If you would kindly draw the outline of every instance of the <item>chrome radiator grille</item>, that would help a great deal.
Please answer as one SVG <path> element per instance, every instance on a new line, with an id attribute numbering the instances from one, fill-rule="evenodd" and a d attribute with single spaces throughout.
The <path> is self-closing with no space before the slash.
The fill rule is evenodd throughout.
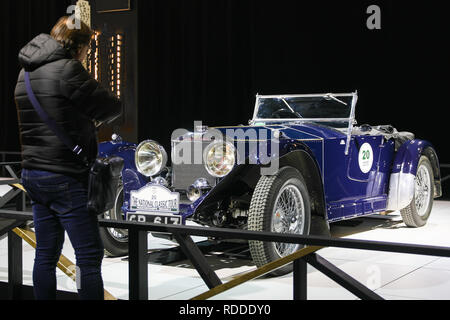
<path id="1" fill-rule="evenodd" d="M 191 157 L 190 162 L 186 163 L 178 164 L 172 164 L 172 185 L 175 189 L 180 190 L 187 190 L 197 179 L 202 178 L 207 179 L 211 186 L 216 186 L 216 179 L 209 174 L 205 168 L 204 164 L 194 164 L 194 156 L 193 152 L 194 148 L 192 147 Z M 172 155 L 178 151 L 177 148 L 181 143 L 172 143 Z M 202 151 L 211 143 L 209 142 L 202 142 Z M 184 145 L 187 142 L 183 142 Z"/>

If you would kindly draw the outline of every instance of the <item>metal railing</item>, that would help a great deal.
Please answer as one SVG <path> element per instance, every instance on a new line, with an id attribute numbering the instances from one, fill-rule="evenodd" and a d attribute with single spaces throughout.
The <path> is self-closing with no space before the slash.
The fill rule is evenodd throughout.
<path id="1" fill-rule="evenodd" d="M 211 228 L 192 226 L 168 225 L 132 222 L 104 220 L 99 220 L 100 226 L 110 228 L 129 229 L 129 300 L 148 300 L 148 261 L 147 232 L 161 232 L 173 234 L 179 243 L 182 250 L 192 263 L 210 290 L 197 298 L 207 298 L 222 292 L 229 288 L 272 271 L 290 262 L 294 261 L 293 276 L 293 299 L 306 299 L 307 293 L 307 284 L 306 263 L 310 264 L 315 268 L 329 277 L 361 299 L 382 299 L 380 296 L 332 264 L 315 252 L 322 247 L 333 247 L 357 249 L 446 257 L 450 257 L 450 248 L 446 247 L 362 240 L 272 233 L 230 229 Z M 257 273 L 227 287 L 228 282 L 223 284 L 216 274 L 208 264 L 204 255 L 193 241 L 191 236 L 213 237 L 223 239 L 235 239 L 302 244 L 308 246 L 299 251 L 297 255 L 272 268 L 262 267 L 252 272 Z M 15 297 L 13 288 L 19 288 L 22 283 L 16 273 L 22 273 L 21 266 L 21 239 L 11 232 L 8 245 L 9 265 L 12 269 L 9 273 L 11 297 Z M 0 217 L 25 221 L 32 219 L 31 213 L 21 212 L 4 212 L 0 209 Z"/>
<path id="2" fill-rule="evenodd" d="M 21 152 L 0 151 L 0 174 L 3 178 L 7 173 L 6 168 L 2 165 L 5 164 L 16 165 L 20 165 L 21 157 Z"/>
<path id="3" fill-rule="evenodd" d="M 15 162 L 21 159 L 21 152 L 13 151 L 0 151 L 0 162 L 4 162 L 11 161 L 7 158 L 9 157 L 13 157 Z"/>
<path id="4" fill-rule="evenodd" d="M 443 169 L 450 169 L 450 164 L 440 164 L 440 168 Z M 450 174 L 448 174 L 442 177 L 441 178 L 441 183 L 449 179 L 450 179 Z"/>
<path id="5" fill-rule="evenodd" d="M 182 251 L 191 262 L 210 290 L 192 299 L 207 299 L 252 279 L 259 277 L 287 264 L 293 262 L 293 299 L 298 300 L 307 299 L 307 264 L 309 264 L 361 299 L 381 299 L 383 298 L 362 284 L 316 253 L 320 248 L 331 247 L 389 252 L 446 257 L 450 257 L 450 247 L 411 244 L 318 236 L 310 236 L 251 231 L 246 230 L 177 225 L 169 225 L 123 221 L 118 221 L 99 219 L 100 227 L 124 229 L 128 230 L 129 240 L 129 300 L 148 300 L 148 245 L 147 238 L 148 232 L 168 233 L 172 234 L 179 244 Z M 204 255 L 192 239 L 192 235 L 220 239 L 233 239 L 300 244 L 307 246 L 294 253 L 224 283 L 220 279 L 208 263 Z M 16 210 L 4 210 L 0 208 L 0 218 L 9 219 L 16 221 L 8 231 L 8 291 L 7 296 L 12 299 L 20 299 L 23 287 L 22 271 L 22 239 L 12 229 L 34 219 L 32 213 L 24 211 L 24 192 L 15 195 L 18 199 Z"/>
<path id="6" fill-rule="evenodd" d="M 0 177 L 0 186 L 5 186 L 3 185 L 11 186 L 10 190 L 3 192 L 0 197 L 0 209 L 15 200 L 15 208 L 17 211 L 21 211 L 25 208 L 25 204 L 26 198 L 25 193 L 19 188 L 17 188 L 21 182 L 21 180 L 16 173 L 13 167 L 20 166 L 20 162 L 4 162 L 0 163 L 0 167 L 2 174 Z M 17 221 L 13 220 L 7 221 L 6 220 L 0 221 L 0 240 L 4 235 L 10 228 L 20 226 L 24 222 Z"/>

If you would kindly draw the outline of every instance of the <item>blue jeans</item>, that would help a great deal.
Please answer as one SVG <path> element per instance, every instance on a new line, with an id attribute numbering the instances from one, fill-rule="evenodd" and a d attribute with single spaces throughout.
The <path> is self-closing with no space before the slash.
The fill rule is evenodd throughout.
<path id="1" fill-rule="evenodd" d="M 23 169 L 22 174 L 23 185 L 32 200 L 34 223 L 37 240 L 37 245 L 33 273 L 34 292 L 36 300 L 56 300 L 56 267 L 60 257 L 64 241 L 64 232 L 66 231 L 75 251 L 77 270 L 77 283 L 79 298 L 83 300 L 104 300 L 103 282 L 101 272 L 101 267 L 104 251 L 99 232 L 98 217 L 88 213 L 87 206 L 87 187 L 74 178 L 55 173 L 42 171 Z"/>

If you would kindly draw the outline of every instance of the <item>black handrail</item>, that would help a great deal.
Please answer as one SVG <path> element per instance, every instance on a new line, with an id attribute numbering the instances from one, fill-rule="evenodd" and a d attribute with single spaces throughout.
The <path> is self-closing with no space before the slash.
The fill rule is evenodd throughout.
<path id="1" fill-rule="evenodd" d="M 22 156 L 21 152 L 14 152 L 4 151 L 0 151 L 0 161 L 2 164 L 7 163 L 9 163 L 6 160 L 7 156 L 13 156 L 14 158 L 18 158 Z M 16 162 L 12 162 L 10 163 L 14 163 Z M 19 161 L 18 163 L 20 163 Z"/>
<path id="2" fill-rule="evenodd" d="M 334 247 L 393 252 L 400 253 L 426 255 L 446 257 L 450 257 L 450 247 L 424 245 L 387 242 L 367 240 L 336 238 L 310 235 L 308 236 L 293 234 L 286 234 L 235 229 L 215 228 L 191 226 L 171 225 L 164 225 L 160 224 L 104 220 L 100 219 L 100 224 L 102 227 L 126 229 L 140 231 L 163 232 L 163 233 L 182 234 L 193 236 L 214 237 L 228 239 L 257 240 L 271 242 L 293 243 L 313 246 Z"/>
<path id="3" fill-rule="evenodd" d="M 343 238 L 337 238 L 309 235 L 285 234 L 269 232 L 253 231 L 236 229 L 216 228 L 179 225 L 168 225 L 149 223 L 143 223 L 127 221 L 116 221 L 103 219 L 99 219 L 99 226 L 107 228 L 127 229 L 133 231 L 141 231 L 162 233 L 181 234 L 192 236 L 211 237 L 226 239 L 254 240 L 272 242 L 293 243 L 312 246 L 333 247 L 379 251 L 446 257 L 450 257 L 450 247 L 413 244 Z M 27 221 L 33 219 L 32 213 L 6 210 L 0 210 L 0 217 Z"/>
<path id="4" fill-rule="evenodd" d="M 180 244 L 180 248 L 191 261 L 208 287 L 212 289 L 223 284 L 207 263 L 205 257 L 192 240 L 191 236 L 213 237 L 219 239 L 231 239 L 252 240 L 270 242 L 293 243 L 318 247 L 334 247 L 424 255 L 450 257 L 450 247 L 424 245 L 329 237 L 308 235 L 284 234 L 279 233 L 207 227 L 178 225 L 168 225 L 99 219 L 99 226 L 107 228 L 127 229 L 129 233 L 129 300 L 148 300 L 148 257 L 147 232 L 170 233 Z M 311 253 L 294 261 L 293 273 L 294 299 L 306 299 L 306 263 L 310 264 L 362 299 L 380 299 L 378 295 L 315 253 Z M 8 285 L 10 298 L 19 298 L 22 286 L 22 239 L 11 230 L 8 234 L 8 265 L 9 281 Z M 0 218 L 16 220 L 16 222 L 12 227 L 33 219 L 33 213 L 24 211 L 24 201 L 18 201 L 16 210 L 0 210 Z"/>
<path id="5" fill-rule="evenodd" d="M 154 232 L 171 233 L 180 243 L 180 248 L 191 261 L 207 285 L 211 289 L 220 285 L 221 281 L 207 263 L 203 254 L 192 240 L 191 236 L 213 237 L 220 239 L 237 239 L 300 244 L 309 246 L 326 247 L 334 247 L 424 255 L 450 257 L 450 247 L 424 245 L 341 238 L 326 237 L 322 236 L 286 234 L 235 229 L 214 228 L 194 226 L 170 225 L 99 219 L 100 227 L 125 229 L 129 230 L 129 300 L 148 300 L 148 283 L 147 232 Z M 293 273 L 294 299 L 306 299 L 306 263 L 308 263 L 362 299 L 380 299 L 378 295 L 315 253 L 312 253 L 294 261 Z M 22 285 L 22 239 L 11 230 L 8 234 L 8 271 L 9 275 L 8 292 L 8 298 L 20 298 Z M 24 212 L 24 201 L 18 201 L 16 211 L 0 209 L 0 218 L 17 220 L 15 225 L 20 225 L 20 222 L 30 221 L 34 218 L 31 212 Z"/>
<path id="6" fill-rule="evenodd" d="M 129 229 L 129 294 L 130 300 L 141 300 L 148 299 L 147 232 L 161 232 L 174 234 L 178 241 L 183 241 L 181 248 L 193 263 L 207 285 L 212 288 L 221 283 L 217 276 L 207 264 L 204 257 L 198 248 L 193 242 L 190 236 L 214 237 L 221 239 L 236 239 L 291 243 L 295 243 L 312 246 L 349 248 L 412 254 L 450 257 L 450 247 L 399 243 L 365 240 L 336 238 L 317 236 L 309 236 L 231 229 L 213 228 L 193 226 L 168 225 L 99 219 L 100 227 Z M 309 263 L 328 276 L 334 279 L 340 284 L 361 298 L 371 298 L 378 297 L 373 292 L 316 254 L 311 254 L 294 262 L 294 298 L 306 299 L 306 282 L 299 283 L 298 279 L 306 279 L 306 267 L 301 267 L 303 263 Z M 0 217 L 24 221 L 33 219 L 31 213 L 15 211 L 0 210 Z M 12 240 L 10 250 L 16 250 L 20 247 Z M 15 266 L 13 260 L 11 267 L 18 273 Z M 11 256 L 17 258 L 17 254 Z M 17 262 L 16 266 L 22 264 Z"/>

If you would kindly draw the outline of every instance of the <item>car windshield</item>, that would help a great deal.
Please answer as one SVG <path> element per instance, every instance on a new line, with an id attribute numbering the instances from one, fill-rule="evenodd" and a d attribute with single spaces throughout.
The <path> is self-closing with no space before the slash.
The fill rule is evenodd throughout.
<path id="1" fill-rule="evenodd" d="M 256 108 L 257 108 L 254 121 L 269 122 L 274 122 L 291 121 L 295 119 L 301 121 L 326 122 L 328 126 L 339 127 L 344 127 L 348 126 L 348 122 L 352 115 L 352 111 L 354 95 L 350 94 L 341 95 L 327 94 L 325 95 L 309 96 L 258 96 Z"/>

